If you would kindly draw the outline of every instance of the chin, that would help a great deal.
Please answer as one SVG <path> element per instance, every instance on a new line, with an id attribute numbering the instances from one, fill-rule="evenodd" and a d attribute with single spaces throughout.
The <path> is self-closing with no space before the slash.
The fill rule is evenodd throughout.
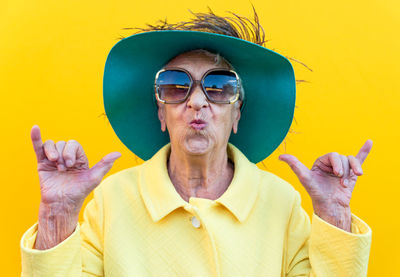
<path id="1" fill-rule="evenodd" d="M 212 148 L 209 139 L 208 139 L 204 137 L 192 137 L 185 140 L 182 146 L 188 154 L 195 155 L 200 155 L 208 153 Z"/>

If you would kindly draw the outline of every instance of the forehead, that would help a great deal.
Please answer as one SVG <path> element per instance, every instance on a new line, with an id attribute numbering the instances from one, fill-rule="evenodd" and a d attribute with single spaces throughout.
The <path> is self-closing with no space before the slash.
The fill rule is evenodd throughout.
<path id="1" fill-rule="evenodd" d="M 214 67 L 230 69 L 232 68 L 228 62 L 221 56 L 207 51 L 206 50 L 198 49 L 199 50 L 194 50 L 187 52 L 179 54 L 170 60 L 165 66 L 165 68 L 170 67 L 183 67 L 188 69 L 203 68 L 201 67 L 212 68 Z"/>

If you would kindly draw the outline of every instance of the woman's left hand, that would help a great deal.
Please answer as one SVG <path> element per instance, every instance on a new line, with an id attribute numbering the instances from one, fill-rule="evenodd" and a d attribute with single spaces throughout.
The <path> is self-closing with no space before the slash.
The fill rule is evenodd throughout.
<path id="1" fill-rule="evenodd" d="M 346 156 L 333 152 L 323 155 L 316 160 L 310 170 L 299 161 L 295 156 L 287 154 L 280 155 L 279 159 L 287 163 L 298 177 L 300 182 L 305 188 L 312 200 L 314 213 L 324 220 L 346 231 L 351 232 L 351 223 L 350 200 L 358 176 L 363 174 L 361 166 L 368 155 L 372 147 L 372 140 L 367 140 L 355 157 L 350 155 Z"/>

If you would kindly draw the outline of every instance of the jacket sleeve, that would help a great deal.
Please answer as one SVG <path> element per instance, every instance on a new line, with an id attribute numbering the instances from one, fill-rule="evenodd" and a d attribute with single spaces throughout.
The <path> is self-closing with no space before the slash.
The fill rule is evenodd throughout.
<path id="1" fill-rule="evenodd" d="M 61 277 L 75 277 L 80 276 L 85 277 L 92 276 L 104 276 L 103 265 L 103 221 L 103 206 L 102 195 L 98 186 L 94 191 L 94 197 L 87 205 L 84 211 L 84 220 L 81 226 L 78 222 L 73 233 L 67 238 L 56 246 L 46 250 L 41 250 L 33 249 L 37 234 L 38 221 L 23 234 L 20 242 L 22 270 L 21 277 L 46 277 L 50 276 Z"/>
<path id="2" fill-rule="evenodd" d="M 351 229 L 351 233 L 343 230 L 325 221 L 313 213 L 312 218 L 312 224 L 310 224 L 309 216 L 301 206 L 301 201 L 300 194 L 296 191 L 295 199 L 293 204 L 292 213 L 289 223 L 287 235 L 286 270 L 286 277 L 293 277 L 303 276 L 318 277 L 363 277 L 367 276 L 368 263 L 371 243 L 372 232 L 369 226 L 359 218 L 353 214 L 351 216 L 352 224 Z"/>

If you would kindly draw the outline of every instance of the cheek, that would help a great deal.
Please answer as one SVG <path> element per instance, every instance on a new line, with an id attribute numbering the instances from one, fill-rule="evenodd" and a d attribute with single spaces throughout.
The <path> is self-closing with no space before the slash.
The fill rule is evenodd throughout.
<path id="1" fill-rule="evenodd" d="M 185 119 L 183 111 L 183 109 L 179 107 L 176 107 L 172 108 L 166 109 L 165 114 L 165 121 L 169 132 L 174 132 L 172 133 L 178 132 L 183 128 L 185 128 Z"/>
<path id="2" fill-rule="evenodd" d="M 219 112 L 214 114 L 214 119 L 213 117 L 214 124 L 217 129 L 216 131 L 220 133 L 229 133 L 230 135 L 230 130 L 232 129 L 233 119 L 233 113 L 229 108 L 229 111 L 223 110 L 219 111 Z"/>

